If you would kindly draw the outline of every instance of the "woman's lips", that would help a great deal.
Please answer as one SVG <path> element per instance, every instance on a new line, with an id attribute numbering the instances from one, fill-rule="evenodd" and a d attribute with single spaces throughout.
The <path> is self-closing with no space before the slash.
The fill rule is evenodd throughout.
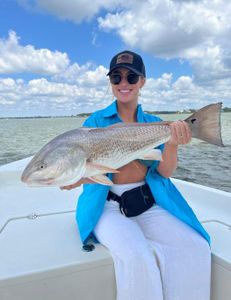
<path id="1" fill-rule="evenodd" d="M 129 89 L 120 89 L 119 92 L 123 94 L 127 94 L 128 93 L 132 91 Z"/>

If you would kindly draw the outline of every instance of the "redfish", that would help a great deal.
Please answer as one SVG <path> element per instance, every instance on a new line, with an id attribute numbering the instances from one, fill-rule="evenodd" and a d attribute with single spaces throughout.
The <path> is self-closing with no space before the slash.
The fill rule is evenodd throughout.
<path id="1" fill-rule="evenodd" d="M 104 128 L 79 128 L 68 131 L 56 137 L 45 145 L 32 159 L 26 167 L 22 175 L 21 180 L 30 186 L 64 186 L 72 184 L 83 178 L 89 178 L 94 182 L 106 185 L 111 185 L 114 183 L 105 175 L 108 173 L 117 173 L 119 168 L 137 159 L 148 160 L 161 160 L 161 151 L 154 148 L 166 142 L 170 139 L 171 132 L 170 127 L 170 122 L 155 122 L 151 123 L 120 123 Z M 192 137 L 194 137 L 215 145 L 224 146 L 222 142 L 220 120 L 221 103 L 207 105 L 193 114 L 185 120 L 188 124 L 192 133 Z"/>

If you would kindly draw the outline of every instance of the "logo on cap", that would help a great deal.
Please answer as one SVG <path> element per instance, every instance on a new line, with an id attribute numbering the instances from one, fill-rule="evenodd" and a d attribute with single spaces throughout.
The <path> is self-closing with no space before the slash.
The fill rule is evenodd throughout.
<path id="1" fill-rule="evenodd" d="M 116 62 L 116 64 L 124 63 L 133 64 L 133 55 L 128 53 L 123 53 L 119 55 L 118 56 Z"/>

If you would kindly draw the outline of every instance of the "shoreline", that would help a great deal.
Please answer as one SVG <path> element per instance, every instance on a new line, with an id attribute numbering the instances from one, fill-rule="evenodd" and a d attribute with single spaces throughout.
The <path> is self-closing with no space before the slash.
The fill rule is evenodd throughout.
<path id="1" fill-rule="evenodd" d="M 25 116 L 20 117 L 18 116 L 0 117 L 0 121 L 2 119 L 43 119 L 62 118 L 85 118 L 91 115 L 93 113 L 79 113 L 81 114 L 66 116 Z M 145 109 L 145 113 L 157 115 L 165 115 L 170 114 L 168 115 L 177 114 L 191 114 L 197 111 L 198 110 L 192 109 L 188 109 L 190 110 L 178 111 L 146 111 Z M 229 113 L 231 112 L 231 108 L 225 108 L 221 110 L 221 113 Z"/>

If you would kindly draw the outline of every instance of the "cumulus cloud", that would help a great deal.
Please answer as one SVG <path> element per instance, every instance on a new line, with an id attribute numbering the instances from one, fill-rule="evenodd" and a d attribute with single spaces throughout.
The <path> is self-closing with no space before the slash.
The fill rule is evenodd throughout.
<path id="1" fill-rule="evenodd" d="M 129 9 L 113 13 L 109 13 L 104 17 L 98 17 L 99 27 L 103 30 L 109 31 L 110 30 L 116 31 L 117 33 L 127 45 L 133 48 L 139 48 L 154 55 L 164 59 L 179 58 L 188 60 L 191 64 L 194 72 L 195 79 L 202 83 L 229 77 L 231 74 L 231 60 L 230 41 L 231 29 L 229 12 L 231 9 L 231 4 L 224 0 L 209 1 L 205 0 L 197 1 L 155 0 L 157 1 L 144 1 L 131 5 Z"/>
<path id="2" fill-rule="evenodd" d="M 103 107 L 111 101 L 112 95 L 108 89 L 108 81 L 106 77 L 107 69 L 102 66 L 94 67 L 89 63 L 80 67 L 76 62 L 65 71 L 62 75 L 58 76 L 58 75 L 49 78 L 39 78 L 26 81 L 27 80 L 8 78 L 0 78 L 0 116 L 9 115 L 15 116 L 20 115 L 70 115 L 85 112 L 90 112 Z"/>
<path id="3" fill-rule="evenodd" d="M 45 74 L 46 78 L 43 77 L 29 80 L 8 78 L 0 78 L 0 116 L 7 115 L 20 113 L 27 115 L 42 114 L 40 115 L 55 114 L 61 115 L 65 114 L 70 115 L 75 111 L 77 113 L 84 111 L 91 111 L 104 105 L 107 100 L 107 95 L 108 85 L 106 75 L 108 71 L 104 66 L 96 66 L 91 63 L 87 63 L 83 65 L 76 63 L 71 65 L 66 54 L 58 52 L 52 52 L 47 49 L 40 49 L 36 50 L 33 46 L 23 46 L 19 44 L 19 38 L 15 32 L 10 31 L 8 39 L 0 39 L 0 72 L 5 76 L 10 73 L 24 73 L 29 72 L 31 75 L 36 74 L 36 77 L 41 74 Z"/>
<path id="4" fill-rule="evenodd" d="M 98 18 L 99 29 L 107 31 L 116 31 L 123 41 L 128 47 L 140 49 L 153 55 L 165 59 L 177 58 L 188 61 L 194 71 L 192 76 L 182 76 L 176 79 L 173 73 L 164 73 L 158 78 L 147 78 L 145 87 L 142 89 L 140 101 L 146 110 L 165 110 L 169 107 L 173 110 L 180 110 L 190 108 L 198 108 L 213 102 L 223 101 L 224 106 L 230 106 L 231 84 L 231 46 L 230 35 L 231 27 L 228 13 L 231 9 L 231 4 L 224 0 L 190 0 L 159 0 L 151 1 L 133 0 L 124 1 L 108 0 L 84 1 L 38 0 L 20 0 L 20 2 L 29 7 L 33 6 L 47 11 L 63 19 L 67 19 L 76 22 L 92 18 L 102 10 L 107 11 L 105 15 Z M 0 39 L 0 72 L 4 74 L 29 72 L 37 74 L 41 74 L 41 78 L 27 80 L 11 78 L 0 78 L 0 115 L 45 115 L 49 114 L 58 115 L 69 115 L 84 112 L 91 112 L 104 107 L 112 101 L 112 96 L 106 76 L 107 69 L 101 65 L 70 63 L 67 54 L 59 52 L 53 52 L 48 49 L 36 49 L 31 45 L 21 45 L 20 40 L 16 33 L 10 32 L 8 39 Z"/>
<path id="5" fill-rule="evenodd" d="M 7 39 L 0 39 L 0 74 L 21 73 L 32 73 L 46 75 L 50 75 L 59 73 L 67 68 L 69 61 L 68 57 L 66 53 L 62 53 L 58 51 L 53 52 L 48 49 L 35 49 L 34 46 L 30 45 L 23 46 L 19 44 L 20 39 L 14 31 L 10 31 Z"/>
<path id="6" fill-rule="evenodd" d="M 59 0 L 17 0 L 20 4 L 28 8 L 41 9 L 46 11 L 64 20 L 69 20 L 78 23 L 84 20 L 89 20 L 92 18 L 102 10 L 107 10 L 112 11 L 119 8 L 123 7 L 127 7 L 128 4 L 133 2 L 140 1 L 138 0 L 129 0 L 125 2 L 122 0 L 93 0 L 95 1 L 87 0 L 65 0 L 67 1 Z"/>
<path id="7" fill-rule="evenodd" d="M 108 69 L 101 65 L 96 67 L 92 64 L 90 63 L 86 63 L 86 64 L 81 66 L 77 63 L 73 63 L 75 64 L 70 65 L 65 71 L 52 77 L 53 80 L 56 81 L 63 82 L 67 82 L 72 84 L 76 84 L 79 86 L 83 85 L 86 86 L 90 86 L 105 85 L 107 81 L 106 74 L 108 73 Z"/>
<path id="8" fill-rule="evenodd" d="M 214 84 L 214 81 L 230 77 L 231 71 L 231 44 L 230 40 L 231 28 L 229 12 L 231 11 L 231 2 L 224 0 L 154 0 L 156 1 L 129 0 L 125 1 L 121 0 L 97 0 L 93 1 L 87 0 L 82 0 L 78 1 L 72 0 L 65 1 L 59 0 L 17 0 L 23 5 L 29 7 L 33 7 L 50 13 L 62 19 L 69 20 L 78 23 L 84 20 L 88 20 L 103 13 L 102 17 L 98 17 L 99 30 L 118 32 L 117 33 L 128 47 L 140 49 L 153 55 L 164 59 L 171 59 L 175 58 L 188 60 L 191 65 L 194 75 L 194 80 L 203 85 Z"/>
<path id="9" fill-rule="evenodd" d="M 34 79 L 27 81 L 19 79 L 5 78 L 0 79 L 0 115 L 4 117 L 4 113 L 9 116 L 26 115 L 73 115 L 84 112 L 91 112 L 102 108 L 111 103 L 112 99 L 112 95 L 111 91 L 108 87 L 108 82 L 102 80 L 101 84 L 98 84 L 99 76 L 104 68 L 100 66 L 93 69 L 87 69 L 75 83 L 70 83 L 63 81 L 56 81 L 45 78 Z M 145 110 L 167 110 L 170 108 L 173 110 L 181 110 L 191 108 L 199 108 L 213 102 L 223 101 L 225 107 L 230 103 L 231 85 L 231 80 L 224 82 L 222 86 L 211 86 L 203 87 L 196 84 L 190 76 L 181 76 L 174 82 L 172 74 L 165 73 L 160 77 L 156 79 L 152 78 L 147 78 L 146 83 L 141 92 L 140 102 Z"/>
<path id="10" fill-rule="evenodd" d="M 212 102 L 217 102 L 217 93 L 213 91 L 213 95 L 212 98 L 207 98 L 207 90 L 199 86 L 194 83 L 192 78 L 188 76 L 183 76 L 179 77 L 176 81 L 173 81 L 172 74 L 164 73 L 162 76 L 156 79 L 150 78 L 147 79 L 146 85 L 141 93 L 141 101 L 144 105 L 145 109 L 152 111 L 155 110 L 169 110 L 170 107 L 172 111 L 173 110 L 179 110 L 179 111 L 190 108 L 199 108 Z"/>

